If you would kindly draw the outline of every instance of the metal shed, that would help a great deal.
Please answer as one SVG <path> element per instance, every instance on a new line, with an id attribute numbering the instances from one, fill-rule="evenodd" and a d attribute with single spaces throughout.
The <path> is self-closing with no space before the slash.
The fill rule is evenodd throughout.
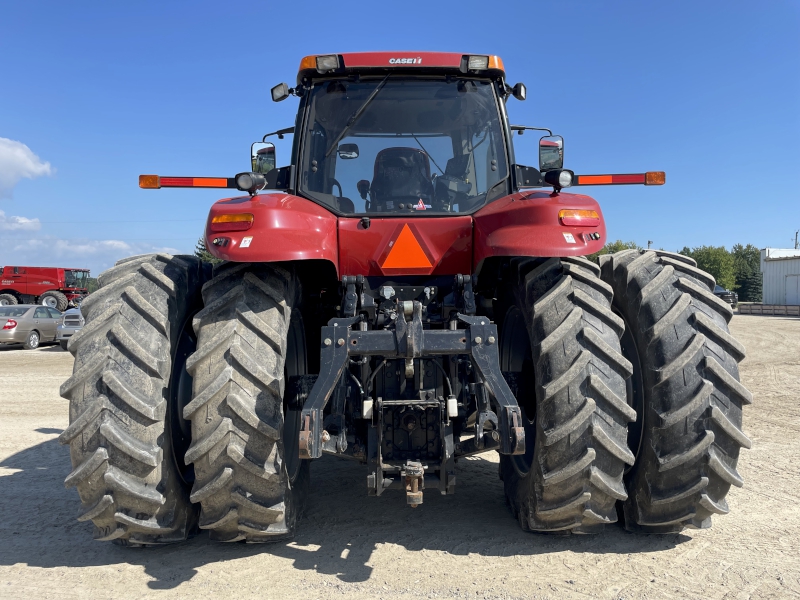
<path id="1" fill-rule="evenodd" d="M 761 257 L 760 264 L 763 277 L 763 303 L 773 305 L 800 305 L 800 250 L 794 249 L 785 249 L 767 248 L 761 250 Z"/>

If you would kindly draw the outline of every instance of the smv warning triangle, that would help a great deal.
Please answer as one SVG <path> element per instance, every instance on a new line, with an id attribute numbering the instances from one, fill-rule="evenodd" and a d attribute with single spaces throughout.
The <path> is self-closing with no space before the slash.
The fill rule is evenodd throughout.
<path id="1" fill-rule="evenodd" d="M 403 227 L 392 248 L 383 263 L 381 268 L 390 269 L 417 268 L 430 268 L 432 264 L 424 252 L 420 244 L 406 222 Z"/>

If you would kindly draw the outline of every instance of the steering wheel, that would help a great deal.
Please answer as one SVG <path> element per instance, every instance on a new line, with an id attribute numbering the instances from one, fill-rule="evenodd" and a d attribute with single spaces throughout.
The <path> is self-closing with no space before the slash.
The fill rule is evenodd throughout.
<path id="1" fill-rule="evenodd" d="M 334 178 L 332 178 L 332 185 L 334 185 L 338 187 L 339 191 L 338 197 L 341 198 L 343 197 L 343 190 L 341 184 Z"/>

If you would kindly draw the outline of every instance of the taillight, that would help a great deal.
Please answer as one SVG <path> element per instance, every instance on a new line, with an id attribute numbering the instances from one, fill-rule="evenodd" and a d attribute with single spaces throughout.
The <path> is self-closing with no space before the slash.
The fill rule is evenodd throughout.
<path id="1" fill-rule="evenodd" d="M 9 330 L 13 329 L 17 326 L 17 322 L 16 321 L 12 319 L 8 319 L 4 326 L 3 325 L 3 330 Z"/>
<path id="2" fill-rule="evenodd" d="M 566 226 L 590 226 L 595 227 L 600 225 L 600 218 L 598 213 L 593 210 L 582 210 L 566 209 L 559 212 L 559 218 L 562 224 Z"/>
<path id="3" fill-rule="evenodd" d="M 255 217 L 249 213 L 241 213 L 239 214 L 227 214 L 217 215 L 213 217 L 209 226 L 210 232 L 215 233 L 230 231 L 244 231 L 251 228 Z"/>

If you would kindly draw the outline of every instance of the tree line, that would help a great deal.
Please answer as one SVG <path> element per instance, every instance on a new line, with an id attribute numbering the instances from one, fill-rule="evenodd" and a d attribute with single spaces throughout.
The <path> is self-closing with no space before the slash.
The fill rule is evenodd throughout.
<path id="1" fill-rule="evenodd" d="M 702 246 L 691 248 L 685 247 L 677 252 L 692 258 L 697 262 L 698 267 L 714 276 L 718 285 L 738 293 L 740 302 L 762 302 L 762 277 L 760 267 L 760 250 L 751 244 L 744 245 L 736 243 L 729 252 L 724 246 Z M 634 242 L 626 242 L 618 240 L 606 244 L 601 251 L 590 256 L 595 261 L 599 255 L 613 253 L 627 249 L 643 250 Z"/>

